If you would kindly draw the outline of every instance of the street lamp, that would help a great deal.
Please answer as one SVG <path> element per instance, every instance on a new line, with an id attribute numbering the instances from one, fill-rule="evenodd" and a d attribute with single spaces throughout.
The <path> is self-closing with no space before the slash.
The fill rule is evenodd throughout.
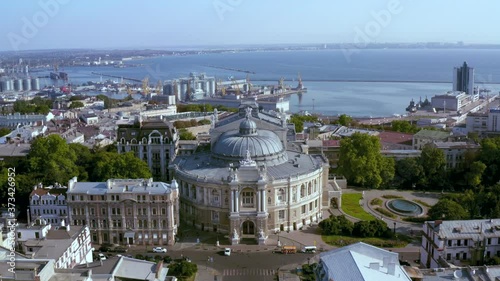
<path id="1" fill-rule="evenodd" d="M 217 237 L 216 241 L 216 245 L 218 248 L 219 244 L 220 246 L 218 237 L 219 231 L 219 225 L 217 225 L 216 236 Z"/>
<path id="2" fill-rule="evenodd" d="M 394 222 L 394 234 L 396 234 L 396 222 Z"/>
<path id="3" fill-rule="evenodd" d="M 281 232 L 278 232 L 277 235 L 278 235 L 277 246 L 280 247 L 281 247 L 281 244 L 279 234 Z"/>

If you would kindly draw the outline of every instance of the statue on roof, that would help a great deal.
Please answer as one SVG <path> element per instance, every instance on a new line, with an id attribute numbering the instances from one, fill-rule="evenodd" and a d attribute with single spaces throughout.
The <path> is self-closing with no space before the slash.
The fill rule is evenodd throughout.
<path id="1" fill-rule="evenodd" d="M 246 114 L 246 118 L 249 118 L 250 117 L 252 113 L 252 109 L 251 107 L 247 107 L 245 110 Z"/>

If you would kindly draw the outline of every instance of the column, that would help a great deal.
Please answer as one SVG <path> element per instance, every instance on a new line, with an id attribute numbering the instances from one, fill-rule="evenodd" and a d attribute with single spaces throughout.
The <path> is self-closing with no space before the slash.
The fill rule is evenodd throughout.
<path id="1" fill-rule="evenodd" d="M 262 190 L 262 198 L 263 196 L 262 203 L 262 212 L 266 212 L 266 201 L 265 194 L 265 190 Z"/>
<path id="2" fill-rule="evenodd" d="M 230 212 L 235 212 L 235 197 L 234 195 L 235 191 L 233 190 L 231 190 L 231 196 L 230 201 L 231 207 Z"/>
<path id="3" fill-rule="evenodd" d="M 239 212 L 239 192 L 237 189 L 235 192 L 235 200 L 236 204 L 235 208 L 235 212 Z"/>
<path id="4" fill-rule="evenodd" d="M 261 208 L 262 204 L 261 203 L 262 197 L 261 190 L 257 190 L 257 212 L 261 212 Z"/>

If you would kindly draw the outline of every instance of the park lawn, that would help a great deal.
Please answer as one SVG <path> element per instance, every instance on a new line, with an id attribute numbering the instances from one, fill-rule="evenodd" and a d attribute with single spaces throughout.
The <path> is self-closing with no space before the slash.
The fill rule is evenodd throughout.
<path id="1" fill-rule="evenodd" d="M 347 214 L 358 219 L 367 221 L 372 220 L 376 219 L 375 218 L 374 216 L 368 213 L 360 206 L 359 201 L 361 200 L 362 194 L 360 193 L 345 193 L 343 194 L 342 195 L 342 204 L 341 209 Z"/>
<path id="2" fill-rule="evenodd" d="M 341 247 L 345 246 L 359 242 L 363 242 L 377 247 L 394 248 L 401 248 L 406 246 L 410 241 L 411 243 L 411 238 L 407 236 L 398 234 L 398 239 L 392 238 L 388 238 L 368 237 L 364 238 L 338 235 L 322 235 L 323 241 L 328 244 L 334 246 Z"/>

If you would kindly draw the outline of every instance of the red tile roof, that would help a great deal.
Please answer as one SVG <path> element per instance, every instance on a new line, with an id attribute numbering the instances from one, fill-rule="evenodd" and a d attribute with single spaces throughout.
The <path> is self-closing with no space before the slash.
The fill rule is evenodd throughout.
<path id="1" fill-rule="evenodd" d="M 340 140 L 323 140 L 323 147 L 340 147 Z"/>
<path id="2" fill-rule="evenodd" d="M 411 134 L 396 132 L 384 131 L 386 132 L 381 132 L 378 136 L 381 142 L 382 143 L 386 143 L 399 144 L 407 142 L 412 140 L 413 139 L 413 135 Z"/>

